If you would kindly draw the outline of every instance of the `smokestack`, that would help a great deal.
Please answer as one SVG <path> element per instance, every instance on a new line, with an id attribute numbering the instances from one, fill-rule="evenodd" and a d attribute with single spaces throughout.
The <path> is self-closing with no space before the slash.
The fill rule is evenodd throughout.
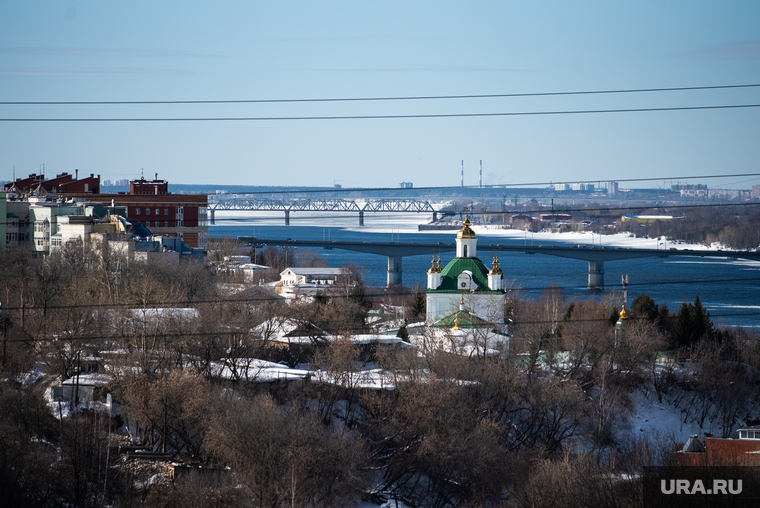
<path id="1" fill-rule="evenodd" d="M 78 169 L 75 169 L 75 180 L 78 180 Z"/>
<path id="2" fill-rule="evenodd" d="M 479 180 L 479 187 L 483 188 L 482 187 L 482 160 L 480 160 Z"/>
<path id="3" fill-rule="evenodd" d="M 463 180 L 464 166 L 464 162 L 462 159 L 461 164 L 461 171 L 460 184 L 462 188 L 464 185 Z"/>
<path id="4" fill-rule="evenodd" d="M 158 180 L 157 173 L 155 173 L 155 180 L 157 181 Z"/>

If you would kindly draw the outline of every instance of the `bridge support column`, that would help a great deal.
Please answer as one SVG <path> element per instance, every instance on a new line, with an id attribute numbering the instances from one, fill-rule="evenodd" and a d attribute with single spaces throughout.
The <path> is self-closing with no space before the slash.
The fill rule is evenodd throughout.
<path id="1" fill-rule="evenodd" d="M 289 210 L 285 210 L 285 225 L 290 225 L 290 212 Z"/>
<path id="2" fill-rule="evenodd" d="M 387 287 L 398 285 L 402 284 L 402 256 L 388 256 L 387 283 Z"/>
<path id="3" fill-rule="evenodd" d="M 210 224 L 213 225 L 215 224 L 215 210 L 211 209 L 213 210 L 208 211 L 210 212 Z"/>
<path id="4" fill-rule="evenodd" d="M 359 224 L 360 226 L 364 226 L 364 212 L 365 211 L 361 210 L 359 212 Z"/>
<path id="5" fill-rule="evenodd" d="M 588 280 L 588 289 L 604 289 L 604 261 L 589 261 Z"/>
<path id="6" fill-rule="evenodd" d="M 437 221 L 438 216 L 437 213 L 438 212 L 433 212 L 432 217 L 433 222 Z"/>

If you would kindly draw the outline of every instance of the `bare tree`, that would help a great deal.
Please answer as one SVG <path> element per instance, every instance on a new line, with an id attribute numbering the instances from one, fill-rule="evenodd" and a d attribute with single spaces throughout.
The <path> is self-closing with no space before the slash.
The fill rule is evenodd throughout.
<path id="1" fill-rule="evenodd" d="M 568 377 L 574 378 L 583 373 L 587 374 L 592 370 L 611 352 L 614 342 L 614 330 L 608 320 L 609 312 L 608 308 L 593 301 L 576 302 L 573 306 L 569 316 L 562 326 L 562 343 L 568 354 L 568 361 L 569 367 L 566 373 Z"/>
<path id="2" fill-rule="evenodd" d="M 166 376 L 155 378 L 146 375 L 121 377 L 120 391 L 124 401 L 124 413 L 137 430 L 144 444 L 157 447 L 161 451 L 189 459 L 203 460 L 204 439 L 207 429 L 207 416 L 214 406 L 211 386 L 201 377 L 188 371 L 175 370 Z"/>
<path id="3" fill-rule="evenodd" d="M 209 452 L 220 464 L 228 465 L 239 475 L 255 506 L 306 506 L 323 507 L 345 505 L 353 500 L 363 485 L 357 469 L 364 459 L 361 448 L 351 432 L 339 432 L 325 428 L 315 416 L 293 407 L 279 407 L 269 395 L 260 395 L 250 400 L 234 396 L 226 399 L 220 412 L 212 416 L 207 445 Z"/>

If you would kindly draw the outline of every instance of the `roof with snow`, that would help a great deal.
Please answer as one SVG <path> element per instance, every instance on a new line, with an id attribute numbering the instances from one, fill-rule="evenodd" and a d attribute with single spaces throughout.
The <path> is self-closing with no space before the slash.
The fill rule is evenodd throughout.
<path id="1" fill-rule="evenodd" d="M 315 268 L 311 267 L 288 267 L 280 274 L 281 276 L 289 271 L 295 275 L 308 276 L 334 276 L 342 274 L 342 268 L 320 267 Z"/>

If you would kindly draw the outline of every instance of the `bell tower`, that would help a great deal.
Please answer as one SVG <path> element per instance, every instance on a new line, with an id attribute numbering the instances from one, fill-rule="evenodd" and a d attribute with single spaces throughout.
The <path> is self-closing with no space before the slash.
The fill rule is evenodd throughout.
<path id="1" fill-rule="evenodd" d="M 458 233 L 456 239 L 456 257 L 463 258 L 477 258 L 477 237 L 474 231 L 470 228 L 471 224 L 467 214 L 463 223 L 463 228 Z"/>

